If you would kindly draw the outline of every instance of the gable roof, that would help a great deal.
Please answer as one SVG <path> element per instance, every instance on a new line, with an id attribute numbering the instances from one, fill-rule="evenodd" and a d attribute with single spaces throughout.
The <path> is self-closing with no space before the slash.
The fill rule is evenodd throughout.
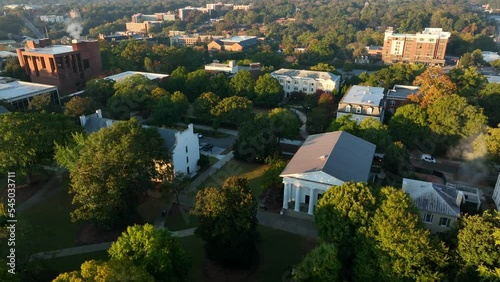
<path id="1" fill-rule="evenodd" d="M 340 131 L 310 135 L 305 141 L 280 175 L 283 176 L 321 171 L 344 182 L 351 181 L 359 182 L 368 180 L 370 170 L 376 146 L 373 144 L 346 132 Z"/>
<path id="2" fill-rule="evenodd" d="M 458 197 L 461 201 L 463 198 L 463 193 L 459 193 L 456 188 L 444 185 L 410 179 L 403 178 L 403 182 L 402 189 L 412 198 L 415 205 L 418 209 L 436 213 L 443 214 L 455 217 L 459 217 L 460 213 L 460 205 L 456 203 Z"/>
<path id="3" fill-rule="evenodd" d="M 180 132 L 179 131 L 171 129 L 162 128 L 156 127 L 152 127 L 155 128 L 156 128 L 158 132 L 164 141 L 164 146 L 170 150 L 172 150 L 175 148 L 176 142 L 176 133 Z M 145 127 L 152 128 L 149 126 L 143 126 Z"/>
<path id="4" fill-rule="evenodd" d="M 110 119 L 104 118 L 99 117 L 97 113 L 95 113 L 85 117 L 85 123 L 84 128 L 87 132 L 91 133 L 99 131 L 101 128 L 105 128 L 110 126 L 114 121 Z"/>

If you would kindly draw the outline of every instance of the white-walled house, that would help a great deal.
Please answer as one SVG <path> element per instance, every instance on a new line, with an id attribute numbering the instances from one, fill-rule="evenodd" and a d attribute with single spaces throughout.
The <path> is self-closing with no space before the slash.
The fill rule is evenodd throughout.
<path id="1" fill-rule="evenodd" d="M 283 210 L 288 209 L 291 202 L 293 202 L 292 208 L 297 212 L 301 211 L 301 205 L 307 205 L 307 213 L 311 215 L 314 213 L 314 209 L 320 197 L 332 186 L 337 186 L 349 181 L 358 182 L 368 182 L 370 175 L 370 171 L 375 151 L 375 145 L 355 136 L 343 131 L 337 131 L 322 134 L 310 135 L 305 141 L 280 175 L 283 179 L 284 187 Z"/>
<path id="2" fill-rule="evenodd" d="M 285 92 L 285 98 L 289 97 L 290 93 L 295 92 L 303 92 L 307 94 L 314 94 L 316 91 L 321 90 L 327 93 L 331 93 L 335 91 L 338 93 L 340 90 L 340 77 L 329 72 L 304 70 L 286 69 L 282 68 L 282 69 L 272 72 L 271 76 L 277 79 Z"/>
<path id="3" fill-rule="evenodd" d="M 168 149 L 171 154 L 173 168 L 178 173 L 183 173 L 189 175 L 193 175 L 197 172 L 198 161 L 200 156 L 198 135 L 194 133 L 193 124 L 189 124 L 187 129 L 180 131 L 170 129 L 148 126 L 143 127 L 156 128 L 158 132 L 164 141 L 164 146 Z M 86 116 L 81 116 L 80 119 L 81 124 L 88 133 L 96 132 L 102 128 L 110 127 L 115 122 L 119 122 L 114 120 L 103 118 L 101 110 L 97 110 L 96 113 Z"/>
<path id="4" fill-rule="evenodd" d="M 402 188 L 412 199 L 415 206 L 419 211 L 421 220 L 424 224 L 424 226 L 433 232 L 446 232 L 455 223 L 460 215 L 460 207 L 463 202 L 465 202 L 465 196 L 463 192 L 452 186 L 410 179 L 403 178 Z"/>

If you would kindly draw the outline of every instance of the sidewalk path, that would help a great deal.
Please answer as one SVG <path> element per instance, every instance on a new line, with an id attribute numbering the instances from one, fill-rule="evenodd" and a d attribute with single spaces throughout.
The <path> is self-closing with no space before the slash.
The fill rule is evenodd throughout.
<path id="1" fill-rule="evenodd" d="M 305 140 L 308 136 L 308 133 L 306 129 L 307 118 L 305 114 L 298 110 L 294 108 L 290 107 L 290 110 L 296 113 L 302 123 L 302 125 L 300 128 L 300 134 Z"/>
<path id="2" fill-rule="evenodd" d="M 94 244 L 90 245 L 86 245 L 58 250 L 38 253 L 31 256 L 30 261 L 34 261 L 42 259 L 50 259 L 60 257 L 70 256 L 75 255 L 100 251 L 104 251 L 108 250 L 111 246 L 113 242 L 105 242 L 103 243 Z M 183 230 L 171 232 L 172 237 L 185 237 L 193 235 L 196 228 L 191 228 Z"/>
<path id="3" fill-rule="evenodd" d="M 285 215 L 281 215 L 274 213 L 262 211 L 258 211 L 257 216 L 259 224 L 276 229 L 282 230 L 288 232 L 302 236 L 312 238 L 318 238 L 318 233 L 314 222 L 310 220 L 302 219 Z"/>

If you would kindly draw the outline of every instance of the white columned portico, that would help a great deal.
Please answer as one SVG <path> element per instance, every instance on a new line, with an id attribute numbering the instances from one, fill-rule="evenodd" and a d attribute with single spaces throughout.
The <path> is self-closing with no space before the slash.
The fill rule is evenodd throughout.
<path id="1" fill-rule="evenodd" d="M 289 197 L 290 192 L 291 194 L 290 188 L 291 184 L 289 183 L 285 183 L 284 188 L 283 206 L 284 209 L 288 209 Z"/>
<path id="2" fill-rule="evenodd" d="M 299 186 L 295 185 L 295 206 L 294 211 L 299 212 L 300 210 L 300 190 L 301 186 Z"/>
<path id="3" fill-rule="evenodd" d="M 313 215 L 314 211 L 314 207 L 316 203 L 315 204 L 316 194 L 316 190 L 314 188 L 310 188 L 309 199 L 308 214 Z"/>

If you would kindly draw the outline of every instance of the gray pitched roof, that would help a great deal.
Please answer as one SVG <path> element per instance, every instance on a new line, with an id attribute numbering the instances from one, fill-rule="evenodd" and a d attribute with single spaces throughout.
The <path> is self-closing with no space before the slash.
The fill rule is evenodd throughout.
<path id="1" fill-rule="evenodd" d="M 330 175 L 344 182 L 351 181 L 367 181 L 368 179 L 375 150 L 375 145 L 362 139 L 343 131 L 338 131 L 321 134 L 310 135 L 305 141 L 280 175 L 283 176 L 300 173 L 317 172 L 321 171 Z"/>
<path id="2" fill-rule="evenodd" d="M 0 106 L 0 114 L 9 113 L 10 111 L 6 108 L 4 106 Z"/>
<path id="3" fill-rule="evenodd" d="M 460 206 L 457 202 L 457 198 L 463 197 L 463 194 L 459 194 L 456 188 L 444 185 L 404 178 L 402 189 L 412 198 L 415 205 L 418 209 L 436 213 L 448 215 L 456 217 L 460 216 Z M 464 198 L 460 198 L 460 201 Z"/>
<path id="4" fill-rule="evenodd" d="M 176 143 L 176 139 L 175 135 L 178 131 L 177 130 L 162 128 L 155 127 L 160 135 L 164 141 L 164 146 L 170 150 L 173 150 L 175 147 Z"/>
<path id="5" fill-rule="evenodd" d="M 99 131 L 101 128 L 105 128 L 108 127 L 108 123 L 110 126 L 113 122 L 113 120 L 105 118 L 101 118 L 95 113 L 85 117 L 86 121 L 85 125 L 84 126 L 85 130 L 90 133 Z"/>

